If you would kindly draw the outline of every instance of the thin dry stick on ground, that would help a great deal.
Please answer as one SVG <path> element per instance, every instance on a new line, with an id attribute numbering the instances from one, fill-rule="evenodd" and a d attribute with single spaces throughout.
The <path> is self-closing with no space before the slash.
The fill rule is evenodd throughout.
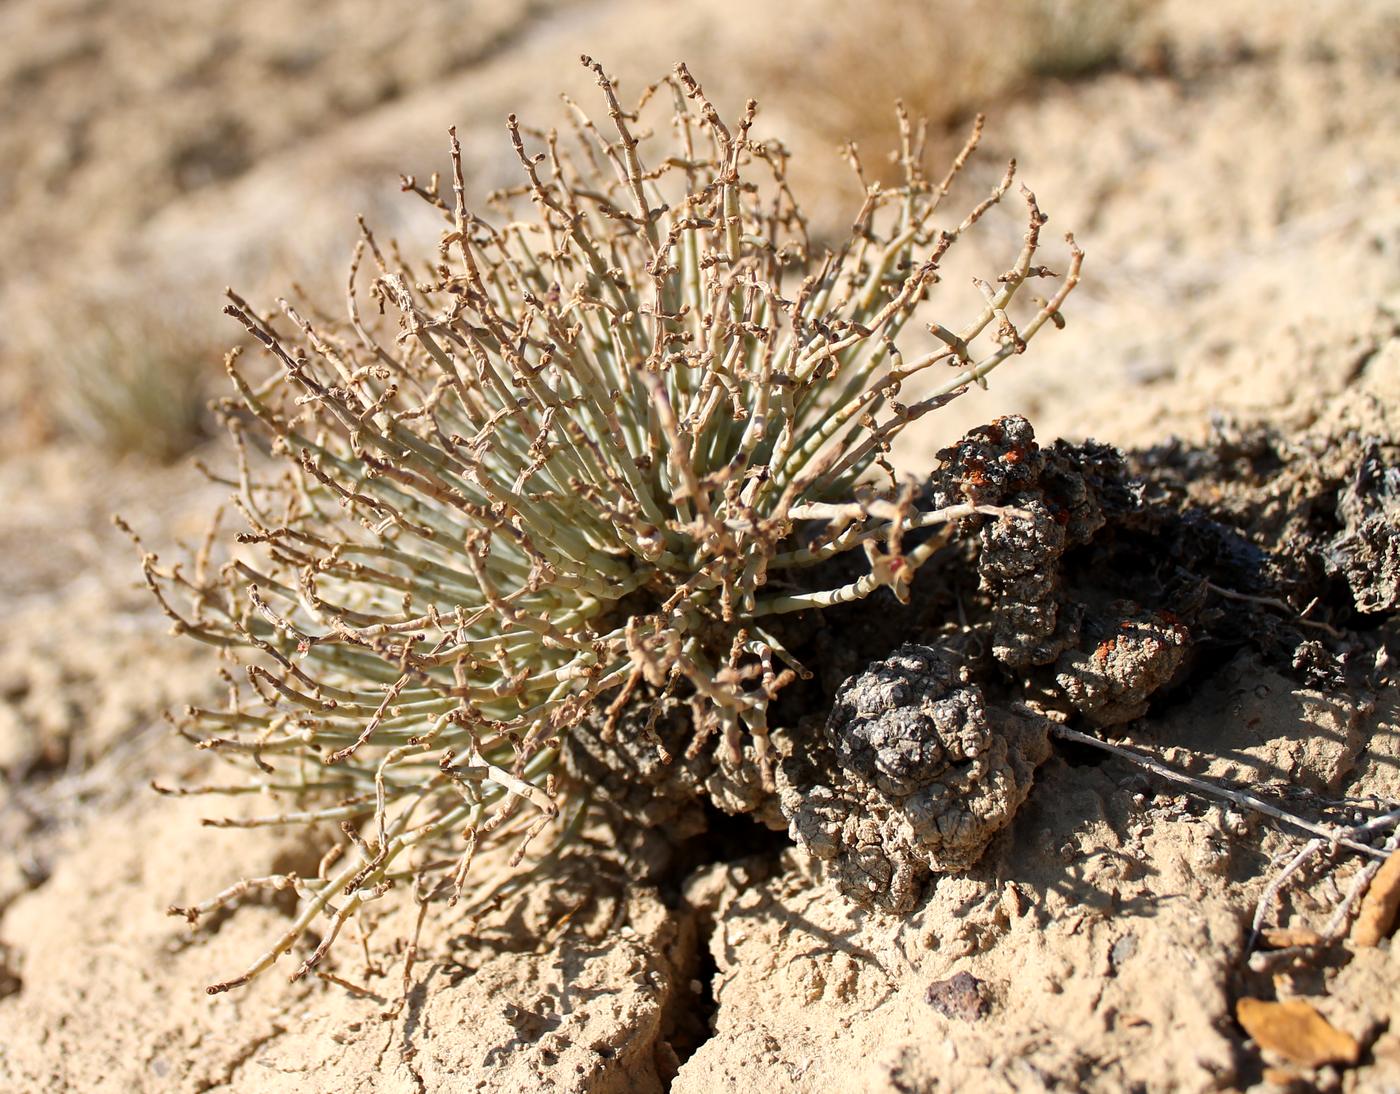
<path id="1" fill-rule="evenodd" d="M 1286 883 L 1324 849 L 1344 847 L 1372 859 L 1359 873 L 1352 887 L 1323 931 L 1323 938 L 1337 938 L 1343 930 L 1351 909 L 1381 866 L 1396 850 L 1396 838 L 1393 834 L 1380 847 L 1364 842 L 1400 824 L 1400 809 L 1393 809 L 1352 826 L 1332 826 L 1309 821 L 1254 795 L 1181 772 L 1137 750 L 1110 743 L 1053 722 L 1052 734 L 1062 739 L 1108 752 L 1160 777 L 1187 787 L 1197 793 L 1226 800 L 1244 808 L 1267 816 L 1315 836 L 1271 880 L 1258 900 L 1251 924 L 1251 931 L 1242 956 L 1247 959 L 1259 938 L 1267 915 Z"/>
<path id="2" fill-rule="evenodd" d="M 1353 828 L 1339 828 L 1306 820 L 1250 793 L 1230 788 L 1180 772 L 1136 750 L 1113 744 L 1056 723 L 1051 731 L 1057 737 L 1104 751 L 1130 762 L 1165 779 L 1184 785 L 1199 793 L 1224 799 L 1320 837 L 1319 846 L 1329 844 L 1343 847 L 1373 857 L 1386 858 L 1386 851 L 1360 841 L 1360 837 L 1382 830 L 1388 824 L 1394 824 L 1398 813 L 1389 813 Z"/>

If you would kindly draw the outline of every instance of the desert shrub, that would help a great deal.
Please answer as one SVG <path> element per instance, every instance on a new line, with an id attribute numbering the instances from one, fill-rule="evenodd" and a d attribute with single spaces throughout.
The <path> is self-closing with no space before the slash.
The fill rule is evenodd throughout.
<path id="1" fill-rule="evenodd" d="M 587 817 L 591 787 L 556 777 L 560 741 L 586 719 L 604 738 L 626 731 L 649 741 L 660 704 L 689 704 L 693 755 L 706 748 L 772 786 L 768 705 L 797 673 L 772 621 L 890 589 L 899 599 L 944 537 L 928 534 L 976 507 L 921 510 L 884 457 L 895 436 L 1024 351 L 1077 283 L 1080 255 L 1072 240 L 1062 276 L 1036 262 L 1044 217 L 1025 188 L 1026 235 L 1007 266 L 976 282 L 981 301 L 960 324 L 934 320 L 927 307 L 946 253 L 1011 191 L 1013 172 L 952 218 L 942 207 L 981 130 L 941 178 L 925 175 L 921 129 L 900 114 L 902 179 L 894 186 L 869 183 L 849 237 L 831 253 L 814 249 L 786 181 L 787 151 L 756 132 L 756 104 L 726 124 L 683 66 L 625 111 L 603 69 L 585 58 L 597 78 L 608 121 L 597 125 L 570 102 L 564 132 L 508 124 L 524 182 L 487 200 L 493 217 L 472 211 L 454 135 L 451 182 L 403 180 L 446 221 L 439 252 L 412 263 L 365 231 L 352 264 L 344 319 L 280 304 L 274 317 L 231 293 L 227 311 L 250 332 L 272 369 L 252 371 L 234 354 L 227 365 L 237 396 L 219 404 L 240 459 L 227 481 L 247 526 L 232 560 L 216 569 L 207 550 L 187 569 L 144 558 L 147 581 L 179 632 L 218 646 L 245 668 L 224 707 L 189 710 L 181 731 L 246 772 L 223 790 L 277 800 L 268 815 L 214 823 L 341 829 L 315 877 L 279 875 L 243 882 L 185 913 L 192 921 L 258 886 L 296 890 L 301 903 L 289 929 L 224 991 L 266 969 L 324 914 L 321 941 L 293 975 L 313 969 L 355 910 L 399 886 L 429 901 L 461 898 L 474 853 L 487 842 L 513 844 L 513 864 L 546 832 L 555 847 Z M 864 574 L 821 585 L 822 563 L 851 551 L 869 560 Z M 1040 279 L 1053 288 L 1027 306 L 1021 290 Z"/>

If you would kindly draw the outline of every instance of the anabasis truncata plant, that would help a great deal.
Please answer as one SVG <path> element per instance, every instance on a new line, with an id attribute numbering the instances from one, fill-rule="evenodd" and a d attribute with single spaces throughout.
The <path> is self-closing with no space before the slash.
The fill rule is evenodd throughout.
<path id="1" fill-rule="evenodd" d="M 1063 277 L 1035 263 L 1044 218 L 1028 190 L 1025 240 L 1008 269 L 978 286 L 985 302 L 959 326 L 934 320 L 924 309 L 949 249 L 1010 191 L 1015 166 L 962 217 L 945 219 L 940 207 L 980 137 L 980 124 L 941 180 L 923 173 L 924 130 L 899 109 L 899 185 L 869 182 L 849 149 L 865 193 L 848 238 L 832 251 L 815 246 L 786 182 L 784 146 L 754 135 L 755 103 L 727 125 L 684 66 L 648 89 L 629 112 L 602 67 L 584 57 L 599 85 L 609 121 L 600 127 L 568 100 L 569 129 L 541 132 L 507 122 L 524 184 L 488 198 L 491 220 L 469 209 L 458 142 L 452 135 L 452 195 L 407 177 L 402 184 L 438 209 L 447 225 L 438 254 L 415 266 L 365 232 L 354 253 L 344 318 L 305 315 L 284 300 L 273 319 L 231 293 L 228 309 L 262 347 L 273 369 L 256 377 L 228 358 L 237 397 L 219 405 L 239 455 L 232 500 L 248 524 L 232 561 L 213 573 L 207 547 L 189 570 L 143 559 L 148 583 L 178 631 L 222 648 L 244 669 L 224 709 L 189 709 L 181 731 L 247 772 L 228 793 L 264 793 L 280 803 L 271 815 L 212 824 L 311 826 L 315 840 L 337 831 L 316 875 L 250 878 L 183 914 L 193 921 L 259 886 L 295 890 L 300 904 L 286 933 L 220 992 L 258 976 L 314 926 L 322 938 L 292 977 L 311 971 L 356 909 L 398 886 L 425 901 L 460 899 L 474 854 L 487 842 L 513 844 L 512 866 L 544 832 L 557 846 L 585 821 L 591 787 L 555 772 L 562 741 L 582 722 L 653 741 L 660 704 L 689 704 L 692 755 L 709 748 L 719 764 L 753 763 L 771 788 L 768 705 L 801 669 L 774 634 L 774 619 L 891 590 L 902 601 L 918 569 L 947 538 L 923 531 L 990 508 L 966 504 L 921 511 L 884 456 L 899 433 L 1025 350 L 1076 284 L 1081 256 L 1072 239 Z M 853 580 L 824 586 L 811 577 L 842 552 L 865 552 L 869 568 Z M 1036 278 L 1054 285 L 1017 323 L 1011 317 L 1014 298 Z M 917 401 L 899 401 L 912 378 L 927 380 Z"/>

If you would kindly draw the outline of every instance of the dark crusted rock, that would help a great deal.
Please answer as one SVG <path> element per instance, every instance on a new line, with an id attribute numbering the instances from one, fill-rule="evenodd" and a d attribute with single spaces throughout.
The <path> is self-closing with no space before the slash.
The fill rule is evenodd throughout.
<path id="1" fill-rule="evenodd" d="M 1135 456 L 1137 467 L 1147 482 L 1158 525 L 1167 526 L 1175 515 L 1196 506 L 1205 521 L 1226 528 L 1248 546 L 1230 572 L 1217 565 L 1211 579 L 1216 585 L 1309 608 L 1310 621 L 1346 624 L 1353 612 L 1371 615 L 1400 608 L 1400 441 L 1383 413 L 1368 418 L 1365 429 L 1328 427 L 1300 436 L 1285 436 L 1265 426 L 1243 429 L 1219 422 L 1209 445 L 1191 448 L 1177 441 Z M 1212 562 L 1198 557 L 1184 560 L 1199 572 Z M 1296 641 L 1274 643 L 1289 648 L 1265 651 L 1273 654 L 1292 653 Z"/>
<path id="2" fill-rule="evenodd" d="M 795 752 L 778 770 L 779 801 L 792 838 L 823 862 L 837 887 L 857 903 L 903 914 L 913 908 L 924 879 L 932 872 L 968 869 L 976 862 L 993 836 L 1011 820 L 1030 788 L 1035 767 L 1050 754 L 1046 725 L 987 707 L 981 689 L 969 682 L 957 662 L 940 649 L 910 644 L 847 681 L 838 692 L 823 739 Z"/>
<path id="3" fill-rule="evenodd" d="M 1294 651 L 1290 666 L 1299 678 L 1309 687 L 1321 690 L 1346 688 L 1347 684 L 1346 666 L 1349 657 L 1333 655 L 1319 640 L 1309 639 L 1299 643 Z"/>
<path id="4" fill-rule="evenodd" d="M 906 796 L 934 780 L 947 764 L 947 747 L 950 743 L 963 757 L 983 742 L 985 718 L 980 695 L 976 688 L 961 686 L 954 663 L 944 655 L 925 657 L 921 652 L 928 647 L 904 647 L 889 657 L 868 667 L 864 673 L 847 681 L 839 691 L 824 730 L 841 766 L 875 786 L 885 795 Z"/>
<path id="5" fill-rule="evenodd" d="M 1049 663 L 1078 641 L 1081 613 L 1066 603 L 1060 588 L 1059 560 L 1069 548 L 1087 544 L 1106 522 L 1108 514 L 1132 508 L 1137 500 L 1117 449 L 1091 442 L 1075 447 L 1060 441 L 1047 450 L 1037 445 L 1031 425 L 1021 416 L 1008 416 L 969 432 L 961 441 L 939 453 L 940 467 L 930 482 L 933 502 L 940 507 L 965 502 L 1018 508 L 1031 517 L 989 519 L 980 525 L 978 563 L 981 587 L 992 605 L 994 657 L 1014 670 Z"/>
<path id="6" fill-rule="evenodd" d="M 1116 447 L 1089 440 L 1076 445 L 1057 439 L 1050 448 L 1044 450 L 1045 463 L 1039 477 L 1040 488 L 1065 515 L 1066 539 L 1070 545 L 1085 545 L 1112 519 L 1119 518 L 1141 507 L 1140 487 L 1129 473 L 1122 453 Z"/>
<path id="7" fill-rule="evenodd" d="M 636 701 L 624 708 L 610 740 L 605 740 L 602 716 L 587 721 L 565 735 L 562 756 L 568 775 L 589 785 L 625 819 L 646 828 L 665 828 L 669 837 L 678 841 L 703 832 L 706 826 L 700 794 L 714 763 L 707 754 L 692 758 L 685 756 L 692 734 L 689 706 L 680 700 L 663 699 L 650 734 L 646 727 L 652 716 L 651 702 Z"/>
<path id="8" fill-rule="evenodd" d="M 1135 604 L 1118 602 L 1108 614 L 1107 634 L 1089 650 L 1071 650 L 1061 655 L 1056 664 L 1056 682 L 1072 705 L 1092 723 L 1103 727 L 1121 725 L 1145 714 L 1150 696 L 1171 681 L 1179 672 L 1191 643 L 1188 629 L 1174 618 L 1159 612 L 1144 612 Z"/>
<path id="9" fill-rule="evenodd" d="M 722 811 L 733 815 L 750 814 L 759 822 L 774 830 L 782 830 L 788 824 L 779 810 L 777 799 L 770 785 L 765 784 L 752 741 L 744 746 L 737 764 L 722 743 L 715 749 L 715 760 L 705 780 L 704 786 L 711 802 Z M 783 736 L 780 730 L 774 737 L 774 743 L 782 742 Z"/>
<path id="10" fill-rule="evenodd" d="M 992 598 L 994 656 L 1009 667 L 1018 668 L 1047 663 L 1078 639 L 1080 618 L 1076 612 L 1062 612 L 1057 563 L 1067 546 L 1065 526 L 1041 499 L 1015 498 L 1009 502 L 1030 513 L 1032 519 L 1002 518 L 990 521 L 982 528 L 979 564 L 983 590 Z"/>
<path id="11" fill-rule="evenodd" d="M 1395 448 L 1373 441 L 1367 445 L 1350 482 L 1338 495 L 1337 514 L 1343 528 L 1326 551 L 1325 558 L 1328 570 L 1343 577 L 1351 589 L 1357 610 L 1364 613 L 1391 611 L 1400 606 L 1400 465 L 1394 462 Z"/>
<path id="12" fill-rule="evenodd" d="M 941 505 L 963 502 L 980 505 L 1004 504 L 1010 496 L 1030 491 L 1036 486 L 1044 459 L 1030 424 L 1023 416 L 1000 417 L 990 424 L 972 429 L 955 444 L 939 452 L 937 457 L 941 464 L 933 479 L 935 491 L 944 495 L 935 499 Z"/>

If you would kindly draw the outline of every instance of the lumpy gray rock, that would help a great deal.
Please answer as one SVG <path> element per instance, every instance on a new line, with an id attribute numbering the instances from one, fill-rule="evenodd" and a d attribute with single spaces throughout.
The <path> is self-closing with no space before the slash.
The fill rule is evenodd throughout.
<path id="1" fill-rule="evenodd" d="M 994 835 L 1008 824 L 1030 790 L 1035 767 L 1050 754 L 1047 725 L 1031 718 L 988 708 L 982 692 L 950 654 L 934 647 L 908 644 L 846 681 L 839 690 L 821 736 L 785 761 L 778 771 L 779 803 L 793 839 L 824 864 L 836 886 L 857 903 L 903 914 L 914 907 L 924 880 L 933 872 L 966 870 L 978 860 Z"/>
<path id="2" fill-rule="evenodd" d="M 1056 665 L 1056 682 L 1073 707 L 1095 725 L 1106 727 L 1120 725 L 1144 715 L 1150 697 L 1179 673 L 1191 643 L 1188 629 L 1165 613 L 1141 611 L 1135 604 L 1116 603 L 1117 613 L 1110 613 L 1110 633 L 1090 650 L 1072 650 L 1062 655 Z"/>

